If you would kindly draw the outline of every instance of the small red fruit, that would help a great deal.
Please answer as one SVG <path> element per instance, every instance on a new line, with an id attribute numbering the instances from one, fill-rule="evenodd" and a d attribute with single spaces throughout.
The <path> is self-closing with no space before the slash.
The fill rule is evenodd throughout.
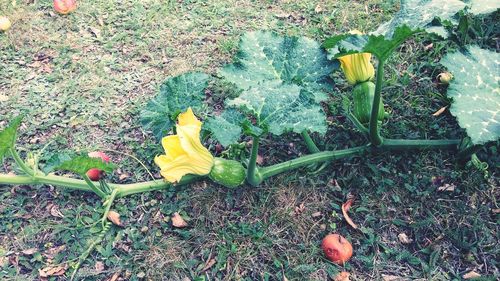
<path id="1" fill-rule="evenodd" d="M 76 0 L 54 0 L 53 3 L 54 9 L 59 13 L 64 15 L 72 12 L 77 9 L 77 4 Z"/>
<path id="2" fill-rule="evenodd" d="M 353 248 L 350 242 L 342 236 L 338 234 L 329 234 L 323 239 L 322 244 L 322 248 L 327 258 L 331 261 L 337 264 L 341 265 L 348 261 L 351 257 L 353 253 Z"/>
<path id="3" fill-rule="evenodd" d="M 96 168 L 91 168 L 93 169 L 88 170 L 86 174 L 89 178 L 90 180 L 95 181 L 99 181 L 104 174 L 104 172 L 103 171 Z M 98 151 L 94 152 L 92 152 L 88 153 L 88 156 L 94 158 L 101 158 L 103 162 L 108 163 L 110 162 L 110 157 L 105 154 L 105 153 Z"/>

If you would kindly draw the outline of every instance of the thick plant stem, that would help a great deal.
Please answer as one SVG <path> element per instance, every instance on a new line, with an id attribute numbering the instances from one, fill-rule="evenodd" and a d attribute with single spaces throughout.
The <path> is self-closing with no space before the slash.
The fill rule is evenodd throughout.
<path id="1" fill-rule="evenodd" d="M 308 149 L 309 153 L 315 153 L 320 152 L 320 150 L 314 142 L 313 140 L 307 131 L 308 130 L 303 130 L 305 131 L 302 131 L 301 135 Z"/>
<path id="2" fill-rule="evenodd" d="M 436 149 L 457 149 L 460 143 L 460 139 L 442 140 L 417 140 L 395 139 L 384 139 L 383 143 L 380 147 L 380 149 L 387 150 L 415 150 Z"/>
<path id="3" fill-rule="evenodd" d="M 379 59 L 377 68 L 376 77 L 376 82 L 374 98 L 371 113 L 369 127 L 369 131 L 370 141 L 374 146 L 378 146 L 382 144 L 383 140 L 380 134 L 378 122 L 378 113 L 381 100 L 381 91 L 383 80 L 383 75 L 384 77 L 383 71 L 385 60 Z"/>
<path id="4" fill-rule="evenodd" d="M 23 172 L 32 177 L 35 176 L 35 172 L 29 167 L 26 164 L 21 158 L 16 149 L 12 148 L 9 149 L 9 150 L 13 158 L 16 163 L 23 171 Z"/>
<path id="5" fill-rule="evenodd" d="M 257 186 L 261 183 L 263 179 L 260 174 L 257 167 L 257 162 L 256 164 L 258 154 L 259 142 L 260 138 L 256 136 L 253 137 L 252 149 L 247 169 L 247 182 L 253 186 Z"/>
<path id="6" fill-rule="evenodd" d="M 119 189 L 118 193 L 116 197 L 119 198 L 134 194 L 159 190 L 170 188 L 174 186 L 172 183 L 161 180 L 154 181 L 150 181 L 138 183 L 130 184 L 110 184 L 110 187 Z M 188 184 L 196 181 L 204 177 L 193 175 L 185 175 L 179 182 L 175 184 L 175 186 L 179 186 Z"/>
<path id="7" fill-rule="evenodd" d="M 361 154 L 369 150 L 369 146 L 360 146 L 352 148 L 343 150 L 331 151 L 326 151 L 308 155 L 304 156 L 291 160 L 278 164 L 266 167 L 261 169 L 260 171 L 262 179 L 266 179 L 275 175 L 288 171 L 315 163 L 329 161 L 356 155 Z"/>

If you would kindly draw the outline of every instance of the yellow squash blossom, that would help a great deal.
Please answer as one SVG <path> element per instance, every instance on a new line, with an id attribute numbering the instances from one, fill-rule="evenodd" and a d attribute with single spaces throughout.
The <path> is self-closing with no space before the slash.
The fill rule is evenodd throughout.
<path id="1" fill-rule="evenodd" d="M 177 128 L 177 134 L 164 137 L 162 140 L 162 145 L 165 151 L 165 155 L 156 156 L 154 160 L 161 170 L 161 174 L 167 181 L 175 183 L 179 181 L 184 175 L 188 174 L 205 175 L 209 174 L 214 164 L 214 158 L 208 150 L 201 144 L 200 137 L 201 126 L 202 122 L 197 119 L 190 107 L 186 112 L 179 114 Z"/>
<path id="2" fill-rule="evenodd" d="M 343 56 L 338 58 L 341 64 L 341 68 L 345 75 L 348 82 L 352 85 L 370 80 L 374 77 L 374 67 L 370 61 L 371 57 L 371 53 L 359 53 Z M 354 31 L 349 32 L 352 34 L 363 34 L 355 29 Z"/>

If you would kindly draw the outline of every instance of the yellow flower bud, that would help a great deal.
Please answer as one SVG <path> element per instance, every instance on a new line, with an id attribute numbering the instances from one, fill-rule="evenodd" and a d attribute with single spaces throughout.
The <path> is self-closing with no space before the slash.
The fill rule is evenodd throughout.
<path id="1" fill-rule="evenodd" d="M 371 57 L 371 53 L 359 53 L 355 54 L 348 55 L 338 58 L 341 64 L 341 68 L 345 75 L 348 82 L 353 85 L 371 80 L 374 76 L 374 67 L 370 61 Z"/>
<path id="2" fill-rule="evenodd" d="M 348 55 L 338 58 L 341 64 L 341 68 L 350 84 L 353 85 L 371 80 L 374 76 L 374 67 L 370 61 L 371 57 L 371 53 L 360 53 L 356 54 Z M 363 33 L 357 30 L 352 30 L 348 33 L 355 35 L 362 35 Z"/>

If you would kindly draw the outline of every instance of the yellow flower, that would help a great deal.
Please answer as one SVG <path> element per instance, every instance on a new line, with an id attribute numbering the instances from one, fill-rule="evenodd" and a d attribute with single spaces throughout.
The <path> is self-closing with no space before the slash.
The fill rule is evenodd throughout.
<path id="1" fill-rule="evenodd" d="M 162 140 L 162 145 L 165 151 L 165 155 L 156 156 L 154 160 L 161 170 L 161 174 L 168 182 L 178 182 L 184 175 L 188 174 L 205 175 L 209 174 L 214 164 L 214 158 L 208 150 L 201 144 L 200 137 L 201 126 L 202 122 L 197 119 L 190 107 L 186 112 L 179 114 L 177 128 L 177 134 L 164 137 Z"/>
<path id="2" fill-rule="evenodd" d="M 353 85 L 367 81 L 373 78 L 374 74 L 374 67 L 370 61 L 371 57 L 371 53 L 358 53 L 356 54 L 348 55 L 338 58 L 341 64 L 341 68 L 345 74 L 346 78 L 351 85 Z M 348 33 L 353 34 L 361 35 L 362 34 L 359 30 L 353 30 Z"/>

